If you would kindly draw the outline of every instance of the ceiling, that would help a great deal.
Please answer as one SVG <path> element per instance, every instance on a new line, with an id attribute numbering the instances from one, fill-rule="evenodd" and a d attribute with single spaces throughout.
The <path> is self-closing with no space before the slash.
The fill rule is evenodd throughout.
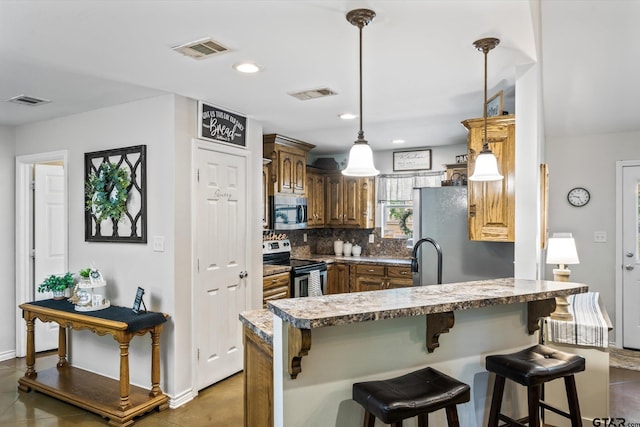
<path id="1" fill-rule="evenodd" d="M 374 150 L 422 147 L 466 142 L 466 133 L 459 121 L 483 115 L 483 57 L 471 44 L 482 37 L 499 37 L 502 43 L 489 54 L 489 96 L 504 90 L 506 111 L 514 112 L 515 67 L 541 61 L 546 134 L 555 136 L 640 130 L 638 116 L 640 47 L 640 0 L 543 0 L 539 3 L 521 0 L 268 1 L 219 0 L 193 1 L 110 0 L 54 1 L 0 1 L 0 125 L 19 126 L 168 93 L 204 100 L 261 121 L 265 133 L 279 133 L 317 145 L 316 153 L 345 153 L 357 136 L 358 120 L 342 121 L 337 114 L 358 111 L 358 30 L 344 19 L 347 11 L 361 7 L 372 8 L 378 16 L 363 31 L 363 72 L 364 132 Z M 172 47 L 209 36 L 231 50 L 207 59 L 195 60 L 172 51 Z M 288 93 L 325 87 L 332 89 L 338 95 L 303 101 L 292 98 Z M 32 108 L 3 101 L 20 94 L 48 99 L 53 102 Z M 239 74 L 231 66 L 246 59 L 261 65 L 263 71 L 252 75 Z M 537 58 L 535 23 L 540 21 L 542 58 Z M 407 140 L 404 145 L 392 145 L 393 138 Z"/>

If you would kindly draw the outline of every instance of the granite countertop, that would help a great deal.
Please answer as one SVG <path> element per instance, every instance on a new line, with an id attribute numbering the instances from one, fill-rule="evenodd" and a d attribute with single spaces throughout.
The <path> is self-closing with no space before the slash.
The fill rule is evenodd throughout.
<path id="1" fill-rule="evenodd" d="M 410 266 L 412 261 L 408 258 L 374 257 L 376 256 L 346 256 L 324 255 L 314 254 L 314 255 L 303 257 L 296 257 L 296 259 L 304 259 L 322 261 L 328 263 L 343 262 L 351 264 L 377 264 L 393 266 Z"/>
<path id="2" fill-rule="evenodd" d="M 239 314 L 240 321 L 261 338 L 270 346 L 272 346 L 273 334 L 273 313 L 265 309 L 255 310 L 243 312 Z"/>
<path id="3" fill-rule="evenodd" d="M 578 283 L 505 278 L 497 279 L 405 288 L 291 299 L 274 300 L 268 302 L 268 309 L 287 322 L 300 329 L 308 329 L 392 318 L 404 317 L 446 312 L 548 299 L 558 296 L 565 296 L 588 291 L 588 286 Z"/>
<path id="4" fill-rule="evenodd" d="M 291 272 L 291 267 L 289 266 L 275 265 L 263 265 L 263 277 L 264 277 L 281 273 Z"/>

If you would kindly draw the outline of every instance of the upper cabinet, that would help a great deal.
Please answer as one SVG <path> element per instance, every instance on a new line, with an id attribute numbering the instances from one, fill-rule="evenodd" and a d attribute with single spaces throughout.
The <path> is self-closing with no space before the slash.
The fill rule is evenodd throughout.
<path id="1" fill-rule="evenodd" d="M 470 240 L 512 242 L 515 238 L 515 115 L 506 115 L 487 118 L 487 138 L 489 147 L 496 157 L 499 169 L 505 179 L 499 181 L 481 182 L 468 181 L 468 227 Z M 468 176 L 473 175 L 476 157 L 482 149 L 484 134 L 484 118 L 464 120 L 463 125 L 469 130 L 468 139 Z"/>
<path id="2" fill-rule="evenodd" d="M 302 195 L 306 194 L 306 161 L 308 151 L 315 147 L 314 145 L 290 138 L 277 134 L 268 134 L 263 136 L 263 156 L 272 160 L 270 167 L 270 182 L 268 186 L 268 195 L 281 194 Z"/>
<path id="3" fill-rule="evenodd" d="M 345 176 L 340 173 L 332 173 L 325 176 L 325 225 L 336 227 L 361 228 L 374 228 L 375 214 L 375 186 L 373 177 L 353 177 Z"/>
<path id="4" fill-rule="evenodd" d="M 325 175 L 322 173 L 311 168 L 307 168 L 306 175 L 307 184 L 306 185 L 306 190 L 308 201 L 308 223 L 307 228 L 323 228 L 325 224 Z"/>

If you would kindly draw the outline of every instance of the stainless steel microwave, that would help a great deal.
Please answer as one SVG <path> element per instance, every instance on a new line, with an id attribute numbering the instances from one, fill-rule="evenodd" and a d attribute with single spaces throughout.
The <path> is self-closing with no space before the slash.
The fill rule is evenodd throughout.
<path id="1" fill-rule="evenodd" d="M 271 221 L 270 228 L 276 230 L 290 230 L 306 228 L 308 219 L 307 212 L 307 198 L 303 197 L 277 195 L 270 198 Z"/>

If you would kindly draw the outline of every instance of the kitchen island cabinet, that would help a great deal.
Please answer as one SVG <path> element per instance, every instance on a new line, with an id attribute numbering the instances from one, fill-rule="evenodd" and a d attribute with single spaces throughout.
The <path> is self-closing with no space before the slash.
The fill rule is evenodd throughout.
<path id="1" fill-rule="evenodd" d="M 268 309 L 273 312 L 274 425 L 344 426 L 362 424 L 362 407 L 350 399 L 353 382 L 393 377 L 421 367 L 432 366 L 472 386 L 472 400 L 459 408 L 461 425 L 472 427 L 483 425 L 490 399 L 489 375 L 483 367 L 486 355 L 516 350 L 537 343 L 536 331 L 539 317 L 546 317 L 555 307 L 554 297 L 585 292 L 588 286 L 575 283 L 510 279 L 497 279 L 480 281 L 282 300 L 268 302 Z M 526 407 L 526 394 L 515 391 L 513 395 L 519 408 Z M 433 413 L 434 425 L 445 425 L 444 415 Z M 603 389 L 602 396 L 606 398 L 608 391 Z"/>

